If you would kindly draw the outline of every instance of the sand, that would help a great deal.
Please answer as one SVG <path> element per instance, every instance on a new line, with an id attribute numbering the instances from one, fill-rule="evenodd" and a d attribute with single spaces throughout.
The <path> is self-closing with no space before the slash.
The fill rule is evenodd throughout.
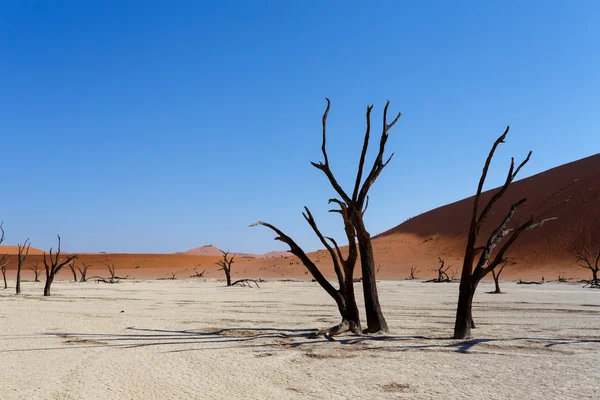
<path id="1" fill-rule="evenodd" d="M 502 295 L 485 294 L 492 285 L 480 284 L 473 311 L 478 326 L 471 341 L 450 340 L 458 285 L 397 281 L 380 281 L 380 296 L 391 331 L 389 337 L 340 337 L 333 341 L 313 337 L 314 329 L 325 328 L 339 322 L 334 304 L 316 284 L 308 282 L 264 282 L 259 289 L 225 288 L 221 282 L 188 279 L 172 281 L 133 281 L 114 284 L 54 282 L 52 298 L 41 298 L 42 283 L 24 282 L 22 296 L 16 297 L 12 289 L 0 290 L 1 303 L 0 372 L 3 399 L 268 399 L 547 399 L 596 399 L 600 385 L 600 290 L 581 289 L 581 285 L 551 283 L 534 287 L 504 282 Z"/>

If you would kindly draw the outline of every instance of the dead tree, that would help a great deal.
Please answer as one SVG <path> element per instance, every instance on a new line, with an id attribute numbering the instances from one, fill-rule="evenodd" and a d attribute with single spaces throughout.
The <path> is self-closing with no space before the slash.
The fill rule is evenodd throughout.
<path id="1" fill-rule="evenodd" d="M 417 267 L 411 267 L 410 272 L 410 277 L 407 279 L 411 280 L 415 280 L 416 279 L 415 274 L 415 273 L 417 269 Z"/>
<path id="2" fill-rule="evenodd" d="M 194 277 L 201 278 L 203 277 L 206 271 L 206 269 L 205 269 L 201 272 L 197 271 L 197 267 L 196 267 L 192 270 L 194 270 L 194 274 L 192 275 L 190 275 L 190 277 Z"/>
<path id="3" fill-rule="evenodd" d="M 445 266 L 445 260 L 440 257 L 438 257 L 438 261 L 440 262 L 440 265 L 437 271 L 438 273 L 437 282 L 449 282 L 450 280 L 449 275 L 448 277 L 447 270 L 451 267 L 449 266 Z"/>
<path id="4" fill-rule="evenodd" d="M 9 262 L 7 254 L 3 254 L 5 255 L 0 256 L 0 270 L 3 276 L 4 284 L 4 289 L 7 289 L 6 270 L 6 268 Z M 3 224 L 4 223 L 0 222 L 0 244 L 4 242 L 5 238 L 5 232 L 3 228 Z"/>
<path id="5" fill-rule="evenodd" d="M 105 278 L 98 276 L 93 276 L 86 279 L 90 280 L 95 279 L 97 283 L 99 282 L 106 283 L 110 284 L 117 283 L 121 280 L 125 280 L 130 276 L 128 275 L 124 276 L 126 277 L 120 277 L 116 275 L 116 269 L 114 264 L 109 264 L 105 262 L 104 263 L 107 268 L 109 272 L 109 277 Z"/>
<path id="6" fill-rule="evenodd" d="M 586 248 L 581 251 L 576 248 L 577 256 L 576 260 L 579 266 L 588 269 L 592 272 L 592 278 L 586 286 L 593 288 L 600 288 L 600 283 L 598 279 L 598 272 L 600 268 L 599 261 L 600 263 L 600 248 L 598 248 L 597 252 L 592 251 L 591 248 Z"/>
<path id="7" fill-rule="evenodd" d="M 495 290 L 492 292 L 489 293 L 498 294 L 504 293 L 500 291 L 499 280 L 500 275 L 507 264 L 507 260 L 506 259 L 498 269 L 496 272 L 496 270 L 492 270 L 492 274 L 495 285 Z"/>
<path id="8" fill-rule="evenodd" d="M 512 229 L 506 228 L 517 210 L 526 202 L 525 198 L 514 203 L 499 225 L 494 229 L 484 245 L 477 246 L 477 240 L 482 226 L 496 202 L 503 196 L 522 168 L 529 160 L 532 152 L 523 160 L 515 170 L 514 158 L 513 157 L 504 185 L 497 190 L 479 214 L 479 204 L 482 191 L 491 161 L 499 144 L 503 143 L 509 131 L 509 126 L 495 142 L 488 155 L 481 175 L 474 201 L 461 277 L 454 333 L 454 339 L 462 339 L 470 337 L 471 329 L 475 327 L 472 315 L 472 302 L 477 286 L 481 279 L 505 261 L 505 253 L 521 234 L 533 225 L 533 215 L 525 222 Z M 497 245 L 508 235 L 508 238 L 496 254 L 494 258 L 490 260 L 492 252 Z M 475 260 L 476 256 L 480 256 L 475 266 Z"/>
<path id="9" fill-rule="evenodd" d="M 87 280 L 86 275 L 87 277 L 87 272 L 91 265 L 92 264 L 86 264 L 82 262 L 80 263 L 84 266 L 82 267 L 84 268 L 78 267 L 77 268 L 80 274 L 80 282 L 86 282 Z"/>
<path id="10" fill-rule="evenodd" d="M 440 266 L 436 269 L 433 270 L 436 271 L 438 275 L 436 278 L 425 281 L 426 283 L 430 283 L 432 282 L 434 283 L 449 282 L 453 281 L 453 277 L 451 278 L 448 276 L 447 271 L 449 270 L 450 266 L 446 266 L 445 264 L 445 260 L 440 257 L 438 257 L 438 262 L 439 260 Z"/>
<path id="11" fill-rule="evenodd" d="M 35 275 L 34 282 L 40 282 L 39 277 L 41 273 L 41 270 L 38 262 L 35 262 L 30 268 L 34 273 Z"/>
<path id="12" fill-rule="evenodd" d="M 353 281 L 353 275 L 358 256 L 354 226 L 351 221 L 345 203 L 340 201 L 330 200 L 339 205 L 340 209 L 330 211 L 340 213 L 344 222 L 344 227 L 348 244 L 348 257 L 344 257 L 336 241 L 332 238 L 322 235 L 309 209 L 305 207 L 304 217 L 328 252 L 332 260 L 338 283 L 339 289 L 335 288 L 323 275 L 319 269 L 296 242 L 273 225 L 260 221 L 250 226 L 262 225 L 271 229 L 278 235 L 275 239 L 286 243 L 290 248 L 290 252 L 300 259 L 315 280 L 334 300 L 338 307 L 342 320 L 339 324 L 327 330 L 325 334 L 330 336 L 350 331 L 356 334 L 362 334 L 359 311 L 356 302 Z"/>
<path id="13" fill-rule="evenodd" d="M 22 244 L 18 244 L 18 262 L 17 266 L 16 285 L 16 294 L 21 294 L 21 271 L 28 254 L 30 247 L 30 242 L 29 238 Z"/>
<path id="14" fill-rule="evenodd" d="M 330 102 L 327 98 L 327 107 L 322 118 L 322 144 L 323 162 L 313 162 L 312 165 L 323 172 L 341 199 L 336 199 L 336 203 L 343 202 L 347 210 L 349 220 L 353 226 L 357 237 L 361 263 L 363 290 L 367 320 L 367 327 L 366 332 L 372 333 L 379 332 L 388 332 L 387 323 L 382 313 L 377 290 L 375 264 L 370 235 L 364 223 L 363 217 L 368 207 L 368 192 L 384 168 L 392 159 L 393 153 L 384 161 L 385 146 L 389 136 L 389 132 L 401 116 L 399 112 L 390 124 L 386 121 L 389 104 L 389 100 L 384 107 L 382 129 L 378 152 L 372 166 L 363 182 L 363 171 L 370 138 L 372 105 L 367 107 L 366 114 L 366 130 L 353 191 L 350 195 L 341 187 L 330 168 L 326 147 L 326 129 L 327 119 L 330 108 Z"/>
<path id="15" fill-rule="evenodd" d="M 77 270 L 75 266 L 75 261 L 74 261 L 68 265 L 73 275 L 74 282 L 78 282 L 77 274 Z"/>
<path id="16" fill-rule="evenodd" d="M 226 252 L 221 250 L 222 256 L 223 254 L 223 259 L 218 261 L 216 265 L 220 266 L 219 270 L 223 270 L 226 276 L 227 286 L 231 286 L 231 266 L 234 262 L 235 254 L 229 259 L 228 257 L 230 252 Z"/>
<path id="17" fill-rule="evenodd" d="M 44 289 L 44 296 L 51 296 L 51 285 L 57 273 L 59 273 L 65 266 L 70 264 L 72 260 L 79 258 L 76 254 L 71 255 L 67 255 L 63 260 L 61 257 L 61 239 L 59 235 L 57 235 L 58 241 L 58 245 L 56 253 L 53 254 L 52 248 L 50 248 L 48 258 L 45 251 L 43 255 L 43 260 L 45 268 L 46 277 L 46 281 Z"/>
<path id="18" fill-rule="evenodd" d="M 257 281 L 253 279 L 242 279 L 234 282 L 233 282 L 231 286 L 234 286 L 239 285 L 245 287 L 252 288 L 252 284 L 251 284 L 253 281 L 257 288 L 261 288 L 260 287 Z"/>

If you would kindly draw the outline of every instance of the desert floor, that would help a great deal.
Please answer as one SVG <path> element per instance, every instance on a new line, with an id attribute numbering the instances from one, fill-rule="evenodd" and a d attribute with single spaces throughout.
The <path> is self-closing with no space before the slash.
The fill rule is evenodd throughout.
<path id="1" fill-rule="evenodd" d="M 600 398 L 600 290 L 582 289 L 581 285 L 552 283 L 531 286 L 503 283 L 504 295 L 486 294 L 491 284 L 481 284 L 474 307 L 477 328 L 471 341 L 451 340 L 458 285 L 395 281 L 380 281 L 380 297 L 391 331 L 389 337 L 339 337 L 333 342 L 315 334 L 315 330 L 339 323 L 334 302 L 313 282 L 264 282 L 260 288 L 224 287 L 222 283 L 192 280 L 122 282 L 117 284 L 54 282 L 52 298 L 41 298 L 42 283 L 23 282 L 24 293 L 17 298 L 12 289 L 0 290 L 0 373 L 1 399 L 317 399 L 586 399 Z"/>

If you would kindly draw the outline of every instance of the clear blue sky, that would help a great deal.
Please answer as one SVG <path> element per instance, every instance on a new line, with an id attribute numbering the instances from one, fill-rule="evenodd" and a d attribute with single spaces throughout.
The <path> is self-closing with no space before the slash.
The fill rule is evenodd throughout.
<path id="1" fill-rule="evenodd" d="M 473 194 L 486 151 L 508 123 L 513 130 L 498 155 L 487 187 L 499 185 L 512 155 L 521 158 L 532 148 L 534 155 L 523 177 L 600 151 L 600 2 L 594 1 L 236 1 L 22 1 L 0 2 L 0 118 L 1 152 L 0 220 L 4 220 L 9 244 L 31 237 L 35 247 L 48 248 L 60 232 L 65 251 L 172 252 L 211 243 L 221 248 L 251 252 L 285 249 L 266 228 L 247 228 L 258 219 L 276 224 L 309 250 L 320 247 L 301 215 L 303 205 L 309 205 L 326 234 L 340 235 L 338 215 L 328 214 L 326 200 L 333 194 L 324 176 L 308 162 L 320 160 L 320 120 L 327 96 L 333 100 L 329 123 L 330 162 L 345 186 L 352 183 L 363 137 L 365 106 L 374 103 L 374 127 L 380 127 L 382 106 L 391 99 L 391 111 L 404 113 L 387 145 L 396 155 L 372 190 L 367 225 L 373 236 L 398 224 L 411 216 Z"/>

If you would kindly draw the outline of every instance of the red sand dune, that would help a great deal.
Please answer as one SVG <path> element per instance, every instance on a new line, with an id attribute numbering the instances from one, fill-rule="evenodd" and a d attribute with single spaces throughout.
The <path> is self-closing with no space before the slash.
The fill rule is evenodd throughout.
<path id="1" fill-rule="evenodd" d="M 528 232 L 512 247 L 507 256 L 518 263 L 505 268 L 502 279 L 539 279 L 556 280 L 559 274 L 576 279 L 589 278 L 589 272 L 575 264 L 575 247 L 600 246 L 600 154 L 593 156 L 552 169 L 514 183 L 492 213 L 482 230 L 481 237 L 482 242 L 505 215 L 511 204 L 524 197 L 528 198 L 527 204 L 518 211 L 513 223 L 522 222 L 533 213 L 541 214 L 543 218 L 557 218 L 532 231 Z M 457 277 L 459 276 L 473 201 L 472 197 L 424 213 L 374 237 L 373 242 L 376 263 L 379 267 L 378 277 L 382 279 L 403 279 L 408 277 L 411 267 L 416 265 L 418 279 L 434 278 L 438 257 L 443 257 Z M 170 272 L 176 272 L 178 278 L 190 277 L 194 269 L 207 270 L 206 277 L 223 279 L 223 274 L 215 264 L 222 254 L 215 246 L 206 246 L 183 253 L 171 254 L 81 254 L 79 262 L 93 263 L 89 275 L 107 275 L 106 263 L 115 264 L 118 275 L 128 275 L 138 278 L 154 278 L 170 276 Z M 305 268 L 296 258 L 285 252 L 272 252 L 261 256 L 244 258 L 237 255 L 232 272 L 234 279 L 243 277 L 273 279 L 311 279 Z M 334 277 L 329 254 L 323 250 L 309 254 L 328 277 Z M 40 250 L 32 249 L 25 268 L 36 262 L 43 266 Z M 494 193 L 495 189 L 482 194 L 482 203 L 486 202 Z M 16 258 L 13 254 L 8 268 L 11 272 L 16 266 Z M 4 253 L 16 254 L 16 249 L 6 245 Z M 60 279 L 71 279 L 70 271 L 63 271 Z M 29 278 L 30 271 L 25 273 L 24 280 Z M 355 273 L 360 276 L 360 266 Z M 474 191 L 477 182 L 472 182 Z"/>
<path id="2" fill-rule="evenodd" d="M 18 246 L 2 245 L 0 245 L 0 254 L 18 255 Z M 30 247 L 29 251 L 29 255 L 43 255 L 43 251 L 39 249 L 32 247 Z"/>
<path id="3" fill-rule="evenodd" d="M 212 245 L 207 245 L 200 247 L 188 250 L 188 251 L 175 253 L 178 254 L 194 255 L 215 256 L 222 256 L 221 249 L 218 248 Z M 285 257 L 290 254 L 286 251 L 274 251 L 263 254 L 246 253 L 242 253 L 230 251 L 229 253 L 237 258 L 270 258 Z"/>

